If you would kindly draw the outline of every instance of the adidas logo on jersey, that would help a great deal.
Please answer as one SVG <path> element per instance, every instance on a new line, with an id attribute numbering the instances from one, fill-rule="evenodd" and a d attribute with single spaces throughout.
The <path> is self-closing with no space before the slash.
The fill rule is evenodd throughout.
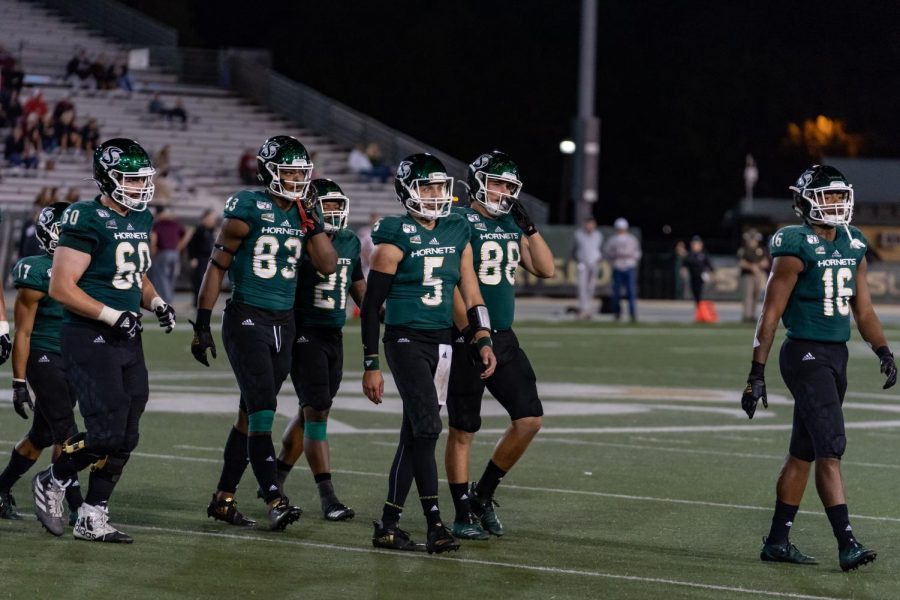
<path id="1" fill-rule="evenodd" d="M 809 351 L 802 359 L 802 361 L 806 361 L 815 360 L 815 358 Z"/>
<path id="2" fill-rule="evenodd" d="M 285 227 L 290 227 L 291 225 L 291 224 L 286 218 L 280 225 L 280 226 Z"/>
<path id="3" fill-rule="evenodd" d="M 38 363 L 48 363 L 51 361 L 50 360 L 46 354 L 44 355 L 43 355 L 38 359 Z"/>
<path id="4" fill-rule="evenodd" d="M 308 343 L 309 341 L 306 337 L 301 335 L 301 336 L 297 338 L 296 343 Z"/>
<path id="5" fill-rule="evenodd" d="M 397 343 L 410 343 L 410 341 L 408 338 L 402 337 L 397 340 Z"/>
<path id="6" fill-rule="evenodd" d="M 134 231 L 134 229 L 131 223 L 128 223 L 127 227 L 127 231 Z"/>
<path id="7" fill-rule="evenodd" d="M 97 336 L 93 341 L 94 344 L 105 344 L 106 342 L 103 336 Z"/>
<path id="8" fill-rule="evenodd" d="M 499 232 L 500 233 L 504 232 L 504 230 L 499 225 L 495 228 L 495 232 Z"/>
<path id="9" fill-rule="evenodd" d="M 436 239 L 438 238 L 433 237 L 429 242 L 430 245 L 438 245 L 441 243 Z"/>
<path id="10" fill-rule="evenodd" d="M 245 320 L 242 323 L 243 326 L 254 326 L 255 324 L 252 319 L 249 319 L 249 318 Z"/>
<path id="11" fill-rule="evenodd" d="M 841 258 L 842 256 L 840 252 L 837 249 L 833 252 L 832 257 L 837 258 Z"/>

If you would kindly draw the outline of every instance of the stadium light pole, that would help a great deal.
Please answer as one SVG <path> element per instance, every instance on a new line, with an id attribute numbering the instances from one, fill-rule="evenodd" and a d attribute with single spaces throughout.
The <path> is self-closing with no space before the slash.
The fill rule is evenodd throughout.
<path id="1" fill-rule="evenodd" d="M 594 111 L 595 95 L 597 12 L 597 0 L 582 0 L 578 89 L 578 113 L 573 123 L 573 136 L 576 148 L 573 193 L 576 224 L 580 223 L 587 217 L 592 215 L 594 206 L 598 199 L 598 168 L 600 145 L 600 122 Z"/>

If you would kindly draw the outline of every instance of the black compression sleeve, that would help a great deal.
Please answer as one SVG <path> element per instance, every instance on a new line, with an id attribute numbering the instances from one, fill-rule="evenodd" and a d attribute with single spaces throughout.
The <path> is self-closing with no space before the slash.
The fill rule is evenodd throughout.
<path id="1" fill-rule="evenodd" d="M 354 283 L 359 280 L 363 280 L 364 278 L 360 262 L 358 260 L 351 274 L 351 282 Z"/>
<path id="2" fill-rule="evenodd" d="M 394 279 L 395 275 L 372 270 L 368 274 L 366 291 L 361 309 L 361 327 L 364 356 L 378 355 L 378 348 L 380 324 L 379 319 L 379 310 L 387 297 Z"/>

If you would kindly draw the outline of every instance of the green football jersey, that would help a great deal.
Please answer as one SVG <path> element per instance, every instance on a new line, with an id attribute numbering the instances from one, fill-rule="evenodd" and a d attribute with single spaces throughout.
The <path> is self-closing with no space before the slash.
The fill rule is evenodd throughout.
<path id="1" fill-rule="evenodd" d="M 469 232 L 465 220 L 458 215 L 452 214 L 436 221 L 436 226 L 431 231 L 425 228 L 408 215 L 384 217 L 372 227 L 372 240 L 375 245 L 386 243 L 399 247 L 405 254 L 399 265 L 386 302 L 385 324 L 427 330 L 450 328 L 453 324 L 452 315 L 453 292 L 459 280 L 461 255 L 469 241 Z"/>
<path id="2" fill-rule="evenodd" d="M 496 218 L 487 218 L 471 207 L 454 207 L 453 212 L 461 215 L 467 223 L 470 231 L 470 241 L 472 245 L 474 269 L 478 277 L 481 292 L 489 312 L 492 327 L 498 331 L 512 328 L 515 310 L 515 274 L 521 258 L 520 245 L 523 233 L 510 215 L 502 215 Z"/>
<path id="3" fill-rule="evenodd" d="M 771 256 L 795 256 L 804 262 L 804 268 L 798 278 L 782 318 L 788 338 L 829 342 L 846 342 L 850 336 L 850 301 L 856 294 L 856 281 L 857 267 L 865 256 L 865 238 L 857 228 L 851 227 L 852 241 L 844 228 L 836 228 L 837 235 L 834 241 L 828 241 L 818 236 L 809 225 L 798 225 L 781 228 L 770 240 Z"/>
<path id="4" fill-rule="evenodd" d="M 150 235 L 153 219 L 149 211 L 130 211 L 125 217 L 102 204 L 98 195 L 94 200 L 80 201 L 68 207 L 62 216 L 59 246 L 72 248 L 91 255 L 90 263 L 77 284 L 90 297 L 114 309 L 140 312 L 140 305 L 144 275 L 150 267 Z M 64 321 L 92 321 L 65 309 Z"/>
<path id="5" fill-rule="evenodd" d="M 48 295 L 51 273 L 52 259 L 48 254 L 22 258 L 14 267 L 12 271 L 15 289 L 29 288 L 45 294 L 38 303 L 30 339 L 30 347 L 32 351 L 37 350 L 45 352 L 60 353 L 60 332 L 63 315 L 63 306 Z"/>
<path id="6" fill-rule="evenodd" d="M 232 299 L 241 303 L 268 310 L 289 310 L 293 308 L 297 283 L 297 268 L 302 252 L 305 235 L 301 227 L 301 216 L 294 203 L 285 212 L 265 192 L 245 190 L 230 197 L 225 203 L 224 218 L 242 220 L 250 227 L 250 231 L 236 252 L 229 271 L 229 276 L 233 284 Z"/>
<path id="7" fill-rule="evenodd" d="M 346 321 L 347 297 L 356 272 L 361 279 L 359 268 L 361 243 L 355 233 L 348 229 L 340 229 L 331 240 L 337 255 L 336 272 L 326 276 L 319 273 L 312 264 L 309 254 L 305 252 L 300 261 L 295 308 L 297 319 L 297 325 L 342 328 Z"/>

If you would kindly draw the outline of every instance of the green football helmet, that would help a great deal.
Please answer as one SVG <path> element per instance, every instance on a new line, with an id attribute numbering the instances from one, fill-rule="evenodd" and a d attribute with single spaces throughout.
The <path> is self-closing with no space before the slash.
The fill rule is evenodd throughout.
<path id="1" fill-rule="evenodd" d="M 794 201 L 794 212 L 807 223 L 821 225 L 828 227 L 845 226 L 851 222 L 854 205 L 854 196 L 852 186 L 847 181 L 843 174 L 833 167 L 825 165 L 814 165 L 803 173 L 793 186 L 789 188 L 793 193 Z M 831 202 L 826 202 L 826 195 L 830 197 Z M 835 195 L 838 201 L 834 203 Z"/>
<path id="2" fill-rule="evenodd" d="M 309 154 L 303 144 L 292 136 L 280 135 L 267 139 L 260 148 L 257 156 L 258 178 L 270 193 L 294 202 L 298 202 L 307 210 L 311 209 L 315 203 L 310 201 L 307 194 L 310 184 L 313 167 Z"/>
<path id="3" fill-rule="evenodd" d="M 489 153 L 482 154 L 469 165 L 467 180 L 469 191 L 469 195 L 482 205 L 491 216 L 498 216 L 509 213 L 522 188 L 518 166 L 508 155 L 500 151 L 495 150 Z M 489 192 L 488 187 L 489 182 L 499 182 L 504 184 L 506 191 L 495 189 Z"/>
<path id="4" fill-rule="evenodd" d="M 152 199 L 155 188 L 152 182 L 153 176 L 156 172 L 147 153 L 136 141 L 125 138 L 113 138 L 102 143 L 94 150 L 93 159 L 94 180 L 102 193 L 130 210 L 144 211 Z"/>
<path id="5" fill-rule="evenodd" d="M 338 184 L 328 178 L 318 178 L 311 181 L 311 196 L 315 197 L 323 216 L 323 227 L 326 232 L 333 233 L 346 228 L 349 211 L 349 199 L 342 191 Z M 330 206 L 326 208 L 325 203 L 336 203 L 338 207 Z"/>
<path id="6" fill-rule="evenodd" d="M 419 153 L 408 156 L 399 163 L 395 179 L 395 190 L 399 200 L 411 215 L 430 221 L 449 215 L 453 199 L 453 178 L 448 176 L 445 168 L 439 159 L 428 153 Z"/>
<path id="7" fill-rule="evenodd" d="M 64 212 L 70 205 L 65 202 L 57 202 L 42 208 L 35 225 L 35 234 L 40 247 L 48 254 L 52 256 L 57 248 L 61 223 L 61 219 Z"/>

